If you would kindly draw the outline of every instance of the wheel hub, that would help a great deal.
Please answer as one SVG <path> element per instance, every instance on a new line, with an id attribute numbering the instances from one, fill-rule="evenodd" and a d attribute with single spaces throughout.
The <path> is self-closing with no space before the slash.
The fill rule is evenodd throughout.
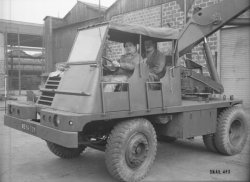
<path id="1" fill-rule="evenodd" d="M 230 141 L 233 145 L 237 145 L 242 138 L 242 126 L 240 121 L 239 120 L 235 120 L 231 125 L 229 131 L 229 137 Z"/>
<path id="2" fill-rule="evenodd" d="M 144 135 L 140 133 L 135 133 L 137 134 L 132 135 L 129 140 L 128 143 L 127 148 L 125 152 L 125 155 L 126 161 L 129 167 L 133 169 L 140 167 L 147 157 L 147 155 L 149 148 L 147 139 Z"/>

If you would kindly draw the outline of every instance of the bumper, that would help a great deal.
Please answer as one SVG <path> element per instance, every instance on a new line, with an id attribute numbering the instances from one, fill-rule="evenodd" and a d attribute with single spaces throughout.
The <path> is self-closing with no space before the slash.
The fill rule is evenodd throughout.
<path id="1" fill-rule="evenodd" d="M 32 121 L 28 119 L 22 119 L 7 115 L 5 115 L 4 118 L 4 124 L 7 126 L 26 133 L 36 136 L 43 139 L 57 144 L 68 148 L 77 148 L 78 146 L 78 133 L 76 132 L 71 132 L 63 131 L 51 128 L 44 126 L 37 122 Z"/>

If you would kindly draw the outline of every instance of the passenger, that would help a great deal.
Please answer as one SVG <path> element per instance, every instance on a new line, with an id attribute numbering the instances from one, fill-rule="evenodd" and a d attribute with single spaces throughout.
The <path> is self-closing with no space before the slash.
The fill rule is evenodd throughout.
<path id="1" fill-rule="evenodd" d="M 151 40 L 145 40 L 144 42 L 146 57 L 146 63 L 149 67 L 149 81 L 159 81 L 164 75 L 163 71 L 165 66 L 165 55 L 158 50 L 157 51 L 157 46 L 156 42 L 150 39 Z"/>
<path id="2" fill-rule="evenodd" d="M 112 75 L 104 76 L 103 79 L 104 82 L 126 82 L 131 75 L 133 74 L 134 70 L 136 64 L 139 64 L 140 59 L 142 59 L 140 55 L 137 51 L 136 43 L 132 41 L 128 41 L 124 43 L 125 53 L 126 54 L 122 55 L 119 61 L 113 61 L 112 64 L 115 67 L 119 69 Z M 113 92 L 115 89 L 117 85 L 118 84 L 107 84 L 104 88 L 104 92 Z"/>

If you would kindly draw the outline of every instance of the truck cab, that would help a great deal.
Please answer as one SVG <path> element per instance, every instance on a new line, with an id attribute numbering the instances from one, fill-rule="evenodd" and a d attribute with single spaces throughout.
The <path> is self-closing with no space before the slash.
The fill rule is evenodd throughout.
<path id="1" fill-rule="evenodd" d="M 108 84 L 115 84 L 102 81 L 104 75 L 112 75 L 113 73 L 106 64 L 114 58 L 115 54 L 111 49 L 110 46 L 121 48 L 121 44 L 128 39 L 134 39 L 137 43 L 140 54 L 144 54 L 142 44 L 145 37 L 150 35 L 137 32 L 128 29 L 133 27 L 110 24 L 102 24 L 85 29 L 79 30 L 64 70 L 53 73 L 49 77 L 47 82 L 37 103 L 38 106 L 53 108 L 64 111 L 68 111 L 81 114 L 101 114 L 113 111 L 136 111 L 150 109 L 149 107 L 160 107 L 180 104 L 180 92 L 177 93 L 179 83 L 171 83 L 177 87 L 169 89 L 167 82 L 161 82 L 164 92 L 169 92 L 168 97 L 162 105 L 161 98 L 161 90 L 155 91 L 155 94 L 159 95 L 156 102 L 151 101 L 151 95 L 150 83 L 147 83 L 149 100 L 146 102 L 146 91 L 144 86 L 148 79 L 148 70 L 142 58 L 136 67 L 131 77 L 129 78 L 127 83 L 122 84 L 127 87 L 126 91 L 115 92 L 111 93 L 104 92 L 103 87 Z M 167 66 L 164 79 L 169 80 L 169 75 L 173 78 L 171 81 L 179 82 L 180 79 L 173 79 L 177 76 L 178 69 L 176 66 L 175 54 L 171 52 L 168 58 L 171 64 Z M 161 32 L 166 38 L 162 38 L 152 37 L 152 39 L 158 39 L 157 42 L 168 42 L 174 44 L 178 34 L 178 30 L 164 28 Z M 139 30 L 144 30 L 135 26 Z M 151 33 L 156 33 L 152 29 Z M 147 106 L 151 102 L 152 106 Z M 107 58 L 108 55 L 112 58 Z"/>
<path id="2" fill-rule="evenodd" d="M 36 103 L 28 102 L 17 102 L 8 104 L 8 112 L 5 116 L 4 121 L 5 125 L 38 137 L 46 141 L 50 151 L 62 158 L 69 158 L 78 157 L 86 147 L 91 147 L 105 152 L 106 164 L 109 172 L 117 179 L 123 181 L 139 181 L 145 177 L 155 158 L 157 143 L 157 138 L 172 139 L 181 139 L 199 136 L 203 136 L 205 145 L 211 150 L 215 150 L 223 154 L 232 155 L 240 152 L 243 148 L 247 139 L 246 119 L 244 112 L 234 106 L 243 102 L 236 99 L 223 99 L 219 97 L 209 98 L 199 98 L 203 94 L 192 93 L 192 97 L 183 97 L 182 86 L 183 72 L 181 68 L 178 49 L 179 31 L 171 28 L 156 28 L 137 25 L 129 25 L 109 23 L 103 23 L 83 28 L 78 30 L 68 61 L 57 68 L 55 72 L 50 73 L 38 99 Z M 133 72 L 126 82 L 106 82 L 102 77 L 114 74 L 115 70 L 110 67 L 110 62 L 120 59 L 116 57 L 119 48 L 128 39 L 133 39 L 137 44 L 137 48 L 142 58 L 135 67 Z M 149 69 L 144 59 L 144 48 L 143 41 L 149 38 L 158 43 L 158 49 L 167 50 L 163 77 L 158 81 L 149 81 Z M 221 133 L 221 127 L 225 126 L 225 121 L 233 134 L 228 142 L 229 133 Z M 104 87 L 109 84 L 116 84 L 117 88 L 111 92 L 105 92 Z M 217 123 L 217 117 L 222 118 L 221 125 Z"/>

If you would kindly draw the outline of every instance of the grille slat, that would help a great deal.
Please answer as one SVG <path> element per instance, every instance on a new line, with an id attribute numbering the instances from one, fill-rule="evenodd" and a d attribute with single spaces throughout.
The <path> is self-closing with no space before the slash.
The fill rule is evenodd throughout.
<path id="1" fill-rule="evenodd" d="M 54 97 L 44 95 L 42 96 L 41 97 L 49 99 L 53 99 Z"/>
<path id="2" fill-rule="evenodd" d="M 53 99 L 53 97 L 49 97 L 41 96 L 40 100 L 52 101 Z"/>
<path id="3" fill-rule="evenodd" d="M 42 93 L 38 100 L 38 104 L 49 106 L 51 106 L 55 95 L 55 93 L 50 92 L 46 91 L 42 91 Z M 45 88 L 48 89 L 52 89 L 56 90 L 58 88 L 61 78 L 62 77 L 49 77 L 46 82 L 45 84 Z"/>
<path id="4" fill-rule="evenodd" d="M 50 80 L 46 83 L 50 84 L 53 83 L 51 84 L 55 83 L 58 84 L 59 82 L 60 81 Z"/>
<path id="5" fill-rule="evenodd" d="M 45 88 L 50 89 L 57 89 L 59 87 L 56 85 L 46 85 Z"/>
<path id="6" fill-rule="evenodd" d="M 61 79 L 61 77 L 50 77 L 49 76 L 48 81 L 58 81 L 58 83 Z"/>
<path id="7" fill-rule="evenodd" d="M 38 104 L 44 105 L 51 106 L 52 103 L 48 102 L 40 101 L 39 99 Z"/>

